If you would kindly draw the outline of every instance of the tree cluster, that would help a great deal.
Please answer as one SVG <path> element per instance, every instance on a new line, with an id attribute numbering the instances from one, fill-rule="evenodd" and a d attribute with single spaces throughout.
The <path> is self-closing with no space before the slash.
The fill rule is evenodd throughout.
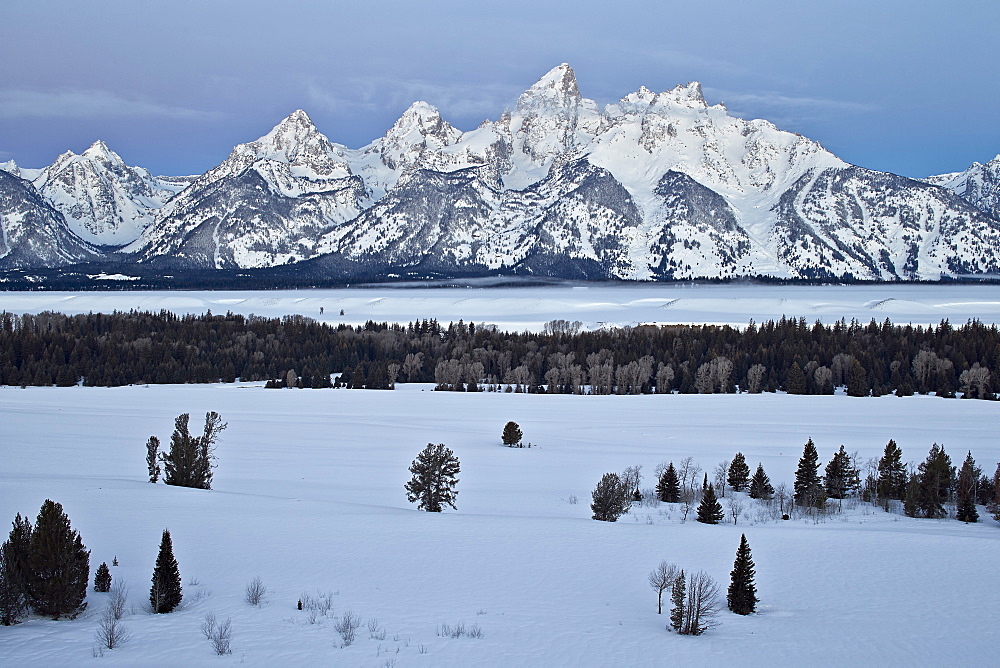
<path id="1" fill-rule="evenodd" d="M 206 412 L 204 429 L 200 436 L 193 436 L 189 429 L 190 415 L 186 413 L 179 415 L 175 420 L 175 427 L 170 439 L 169 450 L 164 453 L 158 451 L 160 442 L 156 436 L 151 436 L 146 443 L 146 460 L 150 483 L 156 483 L 161 473 L 160 465 L 162 461 L 165 484 L 202 489 L 211 489 L 212 478 L 216 458 L 214 452 L 222 431 L 226 429 L 229 423 L 223 423 L 220 415 L 213 411 Z"/>
<path id="2" fill-rule="evenodd" d="M 89 567 L 90 552 L 85 548 L 78 532 L 73 529 L 61 505 L 47 499 L 42 505 L 34 526 L 19 514 L 15 518 L 8 539 L 0 548 L 0 623 L 7 625 L 15 624 L 30 611 L 57 620 L 63 617 L 74 618 L 87 608 L 85 600 L 90 576 Z"/>
<path id="3" fill-rule="evenodd" d="M 521 392 L 600 394 L 756 392 L 783 390 L 790 393 L 829 394 L 842 385 L 852 396 L 925 393 L 983 399 L 996 398 L 992 370 L 1000 369 L 1000 331 L 973 320 L 958 328 L 945 321 L 930 327 L 857 322 L 808 325 L 804 318 L 783 318 L 740 330 L 726 326 L 649 326 L 582 332 L 575 327 L 549 326 L 541 333 L 516 333 L 460 322 L 444 326 L 432 319 L 402 325 L 370 322 L 358 327 L 327 325 L 299 315 L 273 319 L 232 314 L 181 316 L 162 311 L 75 315 L 52 313 L 26 315 L 0 314 L 0 383 L 11 385 L 102 385 L 269 380 L 274 387 L 327 387 L 332 373 L 340 373 L 336 385 L 349 388 L 390 389 L 398 382 L 433 382 L 440 390 L 467 391 L 507 388 Z"/>

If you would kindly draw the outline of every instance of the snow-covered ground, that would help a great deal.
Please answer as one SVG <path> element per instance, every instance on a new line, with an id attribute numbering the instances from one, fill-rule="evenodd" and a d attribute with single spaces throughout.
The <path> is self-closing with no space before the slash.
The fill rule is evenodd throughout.
<path id="1" fill-rule="evenodd" d="M 589 283 L 534 287 L 491 287 L 441 288 L 386 286 L 327 290 L 154 292 L 0 292 L 0 310 L 18 313 L 50 310 L 68 313 L 105 312 L 133 309 L 155 311 L 164 309 L 178 313 L 230 312 L 275 317 L 296 313 L 332 323 L 363 324 L 367 319 L 403 323 L 431 317 L 445 323 L 460 320 L 491 323 L 510 330 L 541 330 L 545 323 L 555 319 L 578 320 L 591 329 L 607 325 L 634 325 L 642 323 L 712 323 L 745 326 L 752 317 L 757 322 L 788 316 L 829 324 L 841 318 L 881 322 L 887 318 L 896 323 L 935 324 L 946 318 L 956 325 L 975 317 L 986 323 L 1000 323 L 1000 285 L 913 285 L 797 286 Z"/>
<path id="2" fill-rule="evenodd" d="M 741 450 L 752 469 L 761 461 L 775 484 L 790 482 L 805 439 L 813 437 L 825 463 L 841 444 L 865 458 L 877 456 L 893 437 L 908 460 L 921 461 L 933 442 L 943 443 L 956 464 L 969 449 L 989 474 L 1000 457 L 995 403 L 926 397 L 853 399 L 845 396 L 717 395 L 592 396 L 436 393 L 427 386 L 402 386 L 395 392 L 339 390 L 274 390 L 240 385 L 0 389 L 0 521 L 9 522 L 18 511 L 33 518 L 46 497 L 61 503 L 91 552 L 92 569 L 118 555 L 111 575 L 130 584 L 129 644 L 93 659 L 93 635 L 107 595 L 90 593 L 87 613 L 73 621 L 31 620 L 0 632 L 0 665 L 336 665 L 363 666 L 988 665 L 995 655 L 1000 527 L 991 518 L 972 526 L 952 520 L 915 520 L 860 506 L 821 520 L 766 521 L 749 511 L 736 526 L 681 523 L 677 506 L 637 508 L 614 524 L 590 520 L 589 495 L 602 473 L 642 464 L 646 487 L 658 462 L 691 456 L 707 470 Z M 721 626 L 698 638 L 668 633 L 645 577 L 662 559 L 707 572 L 725 588 L 741 532 L 746 532 L 757 567 L 760 613 L 745 618 L 722 612 Z M 167 442 L 175 415 L 190 411 L 194 432 L 206 410 L 218 410 L 229 425 L 222 438 L 213 491 L 150 485 L 146 480 L 144 443 L 151 434 Z M 427 442 L 445 442 L 462 461 L 456 512 L 422 513 L 404 499 L 407 466 Z M 161 531 L 168 526 L 185 585 L 183 606 L 169 615 L 148 614 L 148 589 Z M 196 310 L 228 297 L 145 296 L 127 294 L 66 296 L 66 303 L 118 304 Z M 234 654 L 217 658 L 198 628 L 207 612 L 232 620 Z M 300 595 L 331 592 L 332 615 L 313 624 L 294 607 Z M 351 610 L 364 620 L 353 645 L 342 649 L 331 617 Z M 535 449 L 508 449 L 499 444 L 505 421 L 516 420 Z M 257 575 L 268 588 L 266 603 L 258 609 L 243 602 L 243 587 Z M 439 638 L 439 624 L 480 626 L 483 638 Z M 314 297 L 333 311 L 338 299 L 362 300 L 342 291 Z M 365 622 L 374 617 L 385 636 L 371 639 Z M 891 287 L 883 295 L 915 295 L 908 289 Z M 728 294 L 736 290 L 689 290 L 689 294 Z M 847 302 L 848 288 L 826 299 Z M 942 301 L 958 294 L 941 289 Z"/>

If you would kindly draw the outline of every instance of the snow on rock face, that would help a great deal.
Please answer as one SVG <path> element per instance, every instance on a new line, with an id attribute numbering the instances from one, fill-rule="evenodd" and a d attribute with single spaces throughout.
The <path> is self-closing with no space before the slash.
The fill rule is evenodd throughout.
<path id="1" fill-rule="evenodd" d="M 55 267 L 93 260 L 99 256 L 97 250 L 79 238 L 68 228 L 62 215 L 43 200 L 31 183 L 0 169 L 0 269 Z"/>
<path id="2" fill-rule="evenodd" d="M 21 175 L 20 169 L 13 159 L 5 162 L 0 162 L 0 171 L 4 171 L 17 177 L 20 177 Z"/>
<path id="3" fill-rule="evenodd" d="M 53 164 L 43 169 L 33 181 L 34 185 L 48 202 L 65 216 L 67 223 L 74 233 L 90 243 L 114 246 L 132 242 L 154 219 L 157 212 L 178 190 L 171 184 L 161 182 L 142 167 L 127 167 L 122 159 L 103 142 L 98 140 L 79 156 L 69 151 L 59 156 Z"/>
<path id="4" fill-rule="evenodd" d="M 929 177 L 925 181 L 949 189 L 979 209 L 991 215 L 995 218 L 1000 219 L 1000 155 L 998 155 L 985 164 L 975 163 L 963 172 Z"/>

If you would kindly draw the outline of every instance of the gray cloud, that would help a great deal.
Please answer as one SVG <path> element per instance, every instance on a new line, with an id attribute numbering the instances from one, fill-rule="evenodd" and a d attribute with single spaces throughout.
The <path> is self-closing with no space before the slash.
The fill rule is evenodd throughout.
<path id="1" fill-rule="evenodd" d="M 0 90 L 0 118 L 10 119 L 23 118 L 48 118 L 81 119 L 116 117 L 121 118 L 166 118 L 190 120 L 214 120 L 224 116 L 218 112 L 197 110 L 124 97 L 112 92 L 103 90 L 73 90 L 43 91 L 19 89 Z"/>
<path id="2" fill-rule="evenodd" d="M 743 111 L 755 114 L 767 113 L 772 120 L 778 117 L 792 118 L 805 116 L 814 117 L 827 117 L 833 114 L 851 113 L 852 114 L 877 112 L 880 108 L 878 104 L 804 96 L 797 96 L 768 91 L 749 93 L 706 87 L 705 91 L 710 97 L 724 101 L 730 111 L 736 115 L 744 115 Z"/>

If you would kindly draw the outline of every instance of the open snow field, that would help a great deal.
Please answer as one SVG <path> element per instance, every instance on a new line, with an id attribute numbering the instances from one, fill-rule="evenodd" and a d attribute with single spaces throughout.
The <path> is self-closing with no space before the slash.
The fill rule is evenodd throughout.
<path id="1" fill-rule="evenodd" d="M 8 524 L 17 511 L 33 519 L 46 497 L 61 503 L 91 552 L 91 570 L 118 555 L 111 575 L 130 584 L 129 643 L 94 659 L 94 632 L 107 595 L 89 593 L 90 608 L 75 621 L 32 620 L 0 631 L 0 665 L 344 665 L 348 666 L 989 665 L 995 658 L 1000 526 L 991 519 L 971 526 L 952 520 L 915 520 L 861 506 L 821 520 L 766 521 L 749 513 L 735 525 L 681 524 L 679 506 L 638 507 L 615 524 L 590 520 L 590 493 L 603 473 L 642 463 L 647 487 L 658 462 L 692 456 L 707 470 L 742 450 L 752 470 L 762 461 L 774 484 L 790 483 L 803 443 L 812 436 L 825 463 L 842 443 L 865 458 L 878 456 L 889 438 L 896 438 L 908 460 L 921 461 L 932 442 L 943 443 L 956 464 L 969 449 L 989 475 L 1000 457 L 996 403 L 930 398 L 756 395 L 566 396 L 436 393 L 427 386 L 402 386 L 395 392 L 336 390 L 265 390 L 258 385 L 0 389 L 0 520 Z M 663 559 L 712 575 L 725 591 L 741 531 L 746 532 L 756 562 L 760 612 L 747 618 L 721 612 L 721 625 L 700 638 L 667 633 L 646 575 Z M 146 482 L 144 443 L 151 434 L 167 443 L 175 415 L 190 411 L 194 433 L 207 410 L 218 410 L 230 426 L 222 435 L 213 491 L 184 489 Z M 456 512 L 422 513 L 404 499 L 408 464 L 428 442 L 445 442 L 462 461 Z M 183 606 L 167 616 L 148 614 L 148 589 L 161 531 L 168 526 L 185 585 Z M 198 629 L 207 611 L 232 620 L 234 654 L 218 658 Z M 185 296 L 97 295 L 69 300 L 151 308 Z M 332 614 L 313 623 L 294 607 L 301 594 L 332 593 Z M 350 609 L 363 620 L 355 644 L 341 649 L 332 617 Z M 508 449 L 499 444 L 505 421 L 516 420 L 535 449 Z M 257 609 L 243 602 L 243 587 L 258 574 L 268 589 L 266 604 Z M 439 624 L 479 624 L 483 638 L 439 638 Z M 484 319 L 486 314 L 443 311 L 427 315 Z M 365 623 L 374 617 L 385 635 L 372 639 Z M 340 299 L 363 299 L 330 291 L 327 311 Z M 847 288 L 826 298 L 846 301 Z M 883 294 L 911 293 L 891 286 Z"/>
<path id="2" fill-rule="evenodd" d="M 332 323 L 362 324 L 368 320 L 404 323 L 431 317 L 445 323 L 460 320 L 491 323 L 510 331 L 540 331 L 545 323 L 554 319 L 579 320 L 590 330 L 606 325 L 634 325 L 642 323 L 712 323 L 745 326 L 752 317 L 757 322 L 788 316 L 831 324 L 840 318 L 882 322 L 886 317 L 895 323 L 936 324 L 946 318 L 959 325 L 974 317 L 986 323 L 1000 323 L 1000 285 L 912 285 L 798 286 L 588 283 L 533 287 L 432 288 L 397 285 L 344 289 L 259 292 L 246 291 L 72 292 L 0 292 L 0 310 L 16 313 L 50 311 L 76 313 L 166 309 L 179 314 L 229 311 L 271 317 L 299 314 Z"/>

